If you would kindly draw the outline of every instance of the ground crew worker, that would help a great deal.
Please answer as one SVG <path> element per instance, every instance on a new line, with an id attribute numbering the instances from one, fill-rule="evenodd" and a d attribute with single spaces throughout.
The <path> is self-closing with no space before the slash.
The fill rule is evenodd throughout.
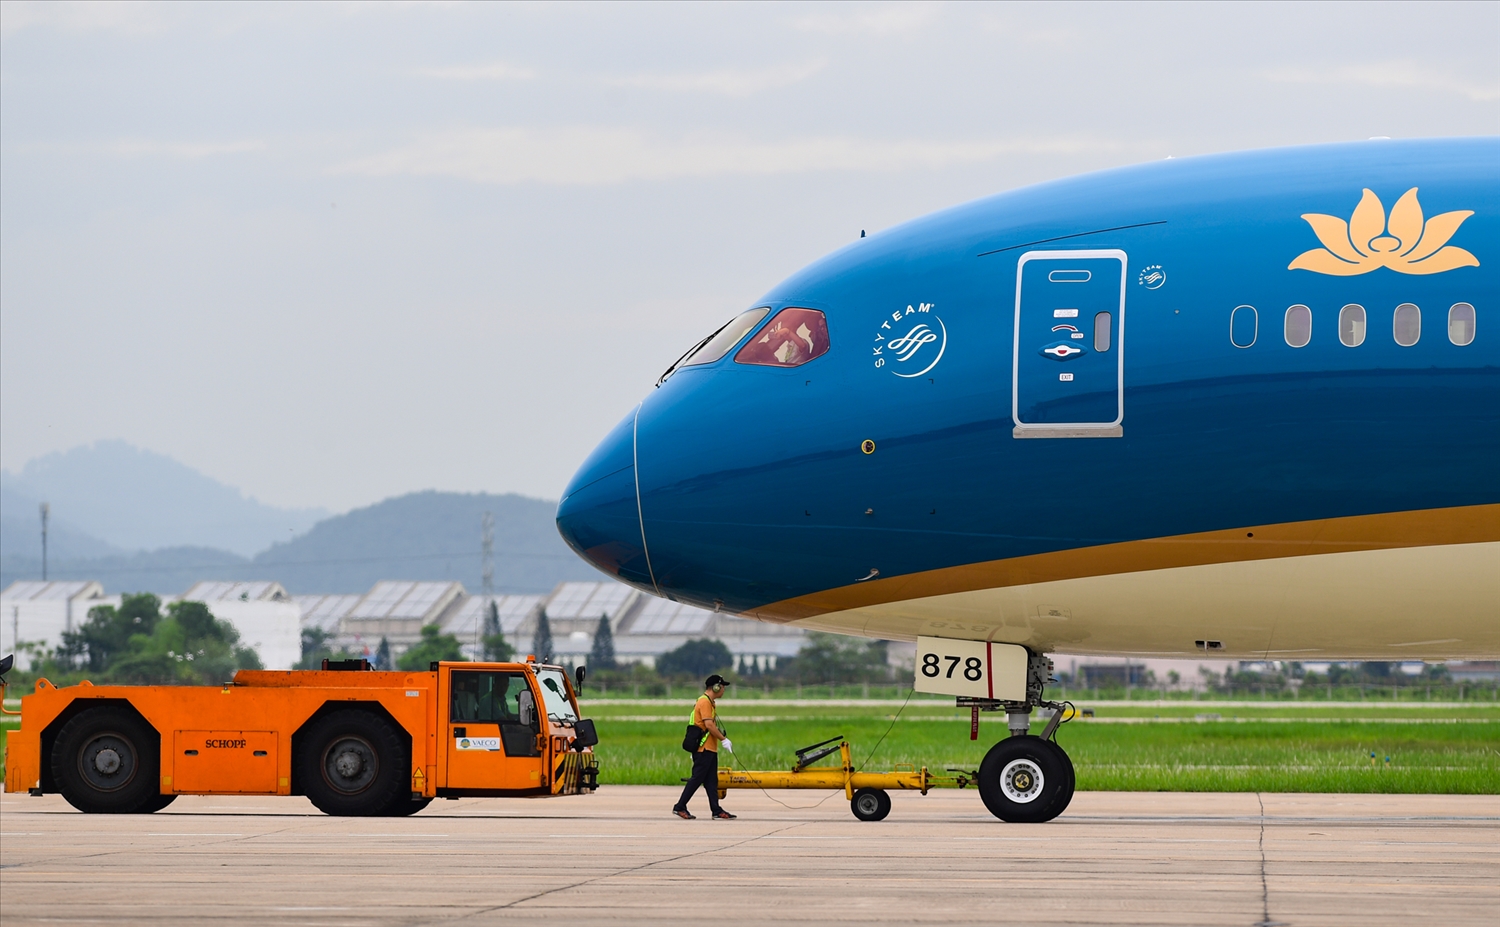
<path id="1" fill-rule="evenodd" d="M 693 755 L 692 773 L 673 812 L 679 817 L 688 820 L 696 819 L 687 809 L 687 804 L 701 785 L 707 793 L 712 817 L 719 820 L 731 820 L 737 817 L 720 807 L 717 787 L 718 753 L 720 743 L 732 752 L 732 743 L 717 720 L 716 703 L 730 683 L 717 673 L 706 678 L 704 694 L 697 699 L 690 722 L 704 729 L 705 733 L 698 749 Z"/>

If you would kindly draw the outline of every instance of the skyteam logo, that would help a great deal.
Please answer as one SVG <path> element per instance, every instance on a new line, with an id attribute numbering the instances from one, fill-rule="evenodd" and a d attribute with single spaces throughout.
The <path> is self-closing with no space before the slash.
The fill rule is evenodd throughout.
<path id="1" fill-rule="evenodd" d="M 873 351 L 875 369 L 886 369 L 898 377 L 911 378 L 923 376 L 932 370 L 941 359 L 946 347 L 946 327 L 940 318 L 932 312 L 936 304 L 921 303 L 893 312 L 877 331 Z"/>

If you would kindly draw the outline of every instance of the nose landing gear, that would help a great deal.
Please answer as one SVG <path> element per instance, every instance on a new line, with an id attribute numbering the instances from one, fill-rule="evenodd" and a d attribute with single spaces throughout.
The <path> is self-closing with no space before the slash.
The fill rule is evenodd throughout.
<path id="1" fill-rule="evenodd" d="M 1074 793 L 1075 773 L 1071 760 L 1053 738 L 1070 705 L 1042 700 L 1043 688 L 1051 680 L 1052 660 L 1034 655 L 1028 660 L 1027 699 L 1021 702 L 959 697 L 957 705 L 987 711 L 1005 711 L 1011 735 L 991 748 L 981 763 L 976 780 L 981 799 L 992 814 L 1005 821 L 1015 823 L 1041 823 L 1054 819 L 1066 809 Z M 1031 711 L 1038 707 L 1052 710 L 1041 737 L 1029 733 Z"/>
<path id="2" fill-rule="evenodd" d="M 1073 765 L 1065 752 L 1054 742 L 1032 735 L 1009 737 L 996 744 L 982 760 L 977 780 L 980 796 L 987 809 L 998 818 L 1013 823 L 1040 823 L 1053 819 L 1064 811 L 1072 799 L 1075 782 Z"/>

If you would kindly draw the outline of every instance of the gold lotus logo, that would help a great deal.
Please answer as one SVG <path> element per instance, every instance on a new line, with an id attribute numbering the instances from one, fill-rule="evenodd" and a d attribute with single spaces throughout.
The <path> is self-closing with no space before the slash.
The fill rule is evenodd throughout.
<path id="1" fill-rule="evenodd" d="M 1466 266 L 1480 266 L 1477 258 L 1466 250 L 1446 244 L 1473 211 L 1467 210 L 1447 212 L 1425 220 L 1417 195 L 1417 188 L 1413 187 L 1400 197 L 1391 211 L 1388 222 L 1382 202 L 1370 189 L 1364 189 L 1362 198 L 1348 223 L 1338 217 L 1320 214 L 1302 214 L 1324 247 L 1306 251 L 1291 262 L 1287 269 L 1301 269 L 1323 274 L 1344 276 L 1361 275 L 1385 266 L 1400 273 L 1418 275 L 1434 274 Z"/>

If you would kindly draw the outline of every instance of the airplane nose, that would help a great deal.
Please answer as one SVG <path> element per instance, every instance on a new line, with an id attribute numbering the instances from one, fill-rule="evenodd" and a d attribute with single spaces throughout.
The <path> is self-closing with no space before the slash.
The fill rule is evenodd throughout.
<path id="1" fill-rule="evenodd" d="M 640 519 L 635 468 L 635 410 L 614 428 L 585 461 L 566 488 L 556 516 L 557 527 L 564 540 L 581 556 L 604 572 L 648 591 L 655 591 L 648 562 Z"/>

